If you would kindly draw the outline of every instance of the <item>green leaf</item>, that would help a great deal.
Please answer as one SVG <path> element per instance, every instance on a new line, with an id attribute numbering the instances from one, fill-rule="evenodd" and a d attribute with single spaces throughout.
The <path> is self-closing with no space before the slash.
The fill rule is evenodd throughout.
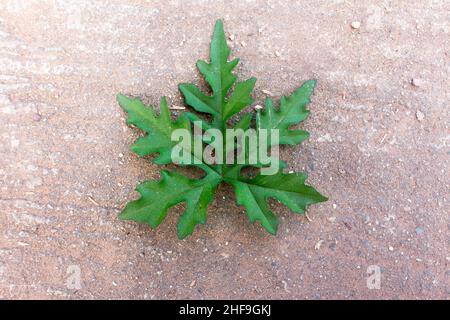
<path id="1" fill-rule="evenodd" d="M 235 124 L 233 128 L 235 129 L 239 129 L 246 130 L 250 128 L 251 123 L 253 116 L 253 114 L 251 113 L 247 113 Z"/>
<path id="2" fill-rule="evenodd" d="M 194 84 L 183 84 L 185 83 L 179 85 L 179 89 L 183 94 L 185 99 L 185 103 L 193 107 L 196 111 L 211 114 L 217 117 L 220 115 L 220 110 L 217 110 L 215 106 L 214 100 L 212 97 L 204 95 Z"/>
<path id="3" fill-rule="evenodd" d="M 284 204 L 297 213 L 302 213 L 308 205 L 327 200 L 312 187 L 305 184 L 306 174 L 300 173 L 285 174 L 281 171 L 288 165 L 282 160 L 270 163 L 279 171 L 273 175 L 262 175 L 265 171 L 252 178 L 243 176 L 242 169 L 246 167 L 257 169 L 270 166 L 259 158 L 255 163 L 250 163 L 250 151 L 255 153 L 255 148 L 246 148 L 242 164 L 215 163 L 211 166 L 204 162 L 201 152 L 206 150 L 209 155 L 217 155 L 213 149 L 221 138 L 203 136 L 196 133 L 212 129 L 222 134 L 223 142 L 227 142 L 227 128 L 242 129 L 232 137 L 248 137 L 244 131 L 251 129 L 253 113 L 240 114 L 243 110 L 254 102 L 252 93 L 257 79 L 251 78 L 239 83 L 232 72 L 238 63 L 238 59 L 228 61 L 231 52 L 226 40 L 222 21 L 217 20 L 210 48 L 210 62 L 199 60 L 196 65 L 210 87 L 210 92 L 204 93 L 196 85 L 188 83 L 179 83 L 179 89 L 184 97 L 185 104 L 191 107 L 199 113 L 184 112 L 173 121 L 165 97 L 161 101 L 159 117 L 155 113 L 154 108 L 145 106 L 139 99 L 131 99 L 119 93 L 117 101 L 128 114 L 127 123 L 143 130 L 147 135 L 137 140 L 132 146 L 132 150 L 141 156 L 157 154 L 154 161 L 158 165 L 171 164 L 194 165 L 204 170 L 206 175 L 200 179 L 190 179 L 178 173 L 162 170 L 160 180 L 147 181 L 137 186 L 137 190 L 141 195 L 139 199 L 128 203 L 120 215 L 121 219 L 146 223 L 155 229 L 165 218 L 169 209 L 177 204 L 184 203 L 185 209 L 177 224 L 178 237 L 182 239 L 191 234 L 197 225 L 206 223 L 207 209 L 219 184 L 225 182 L 233 186 L 238 204 L 245 206 L 248 218 L 253 223 L 258 220 L 269 233 L 276 234 L 278 226 L 278 219 L 271 211 L 268 204 L 269 198 L 273 198 Z M 308 132 L 300 130 L 291 130 L 290 127 L 303 121 L 310 114 L 306 107 L 317 81 L 311 80 L 306 82 L 290 96 L 281 98 L 279 109 L 275 108 L 272 99 L 268 98 L 264 110 L 258 111 L 256 117 L 256 131 L 267 129 L 270 138 L 270 129 L 279 130 L 279 144 L 297 144 L 308 137 Z M 180 163 L 172 158 L 174 147 L 180 145 L 178 141 L 172 141 L 172 134 L 178 129 L 186 129 L 192 147 L 196 141 L 199 148 L 190 148 L 183 145 L 178 151 L 184 151 L 191 157 L 192 163 Z M 233 145 L 226 145 L 223 151 L 224 161 L 229 151 L 234 155 L 240 150 Z M 272 140 L 264 151 L 273 151 Z M 262 145 L 256 146 L 256 152 L 261 151 Z M 201 118 L 203 113 L 209 116 L 205 119 Z"/>
<path id="4" fill-rule="evenodd" d="M 184 96 L 185 103 L 193 108 L 197 111 L 213 115 L 213 122 L 218 129 L 224 130 L 226 121 L 235 114 L 239 112 L 244 108 L 252 103 L 251 93 L 256 82 L 256 78 L 251 78 L 243 82 L 238 83 L 235 87 L 234 91 L 227 100 L 226 96 L 236 80 L 236 76 L 232 72 L 239 60 L 235 59 L 229 62 L 230 49 L 227 44 L 222 21 L 218 20 L 216 23 L 210 49 L 210 63 L 201 60 L 197 61 L 197 67 L 211 87 L 212 92 L 212 96 L 205 95 L 193 84 L 183 83 L 179 85 L 179 89 Z"/>
<path id="5" fill-rule="evenodd" d="M 200 180 L 189 179 L 182 175 L 175 172 L 164 171 L 161 172 L 162 179 L 158 181 L 147 181 L 139 185 L 136 190 L 141 194 L 140 198 L 127 204 L 119 217 L 124 220 L 132 220 L 149 224 L 152 228 L 156 228 L 165 218 L 170 207 L 182 202 L 186 202 L 186 209 L 179 219 L 177 230 L 179 239 L 184 238 L 192 233 L 196 225 L 206 223 L 207 207 L 212 200 L 215 189 L 220 181 L 216 176 L 207 176 Z"/>
<path id="6" fill-rule="evenodd" d="M 239 112 L 244 108 L 249 105 L 253 103 L 254 101 L 251 96 L 251 92 L 253 91 L 254 86 L 256 82 L 256 78 L 251 78 L 243 82 L 238 83 L 235 88 L 231 96 L 225 104 L 224 109 L 223 120 L 225 121 L 235 114 Z"/>
<path id="7" fill-rule="evenodd" d="M 256 125 L 257 129 L 279 129 L 279 144 L 287 144 L 292 145 L 297 144 L 309 137 L 309 133 L 302 130 L 290 130 L 289 127 L 297 124 L 306 119 L 309 114 L 309 110 L 306 110 L 306 106 L 310 101 L 310 97 L 312 94 L 316 84 L 316 80 L 308 80 L 290 96 L 288 97 L 283 96 L 280 101 L 280 107 L 277 111 L 274 106 L 271 98 L 266 99 L 265 109 L 257 112 L 256 121 Z"/>
<path id="8" fill-rule="evenodd" d="M 251 179 L 246 179 L 240 178 L 236 180 L 232 179 L 227 181 L 234 187 L 238 205 L 246 206 L 246 212 L 250 222 L 260 221 L 261 224 L 269 233 L 276 234 L 278 226 L 278 221 L 276 217 L 269 209 L 267 202 L 268 198 L 274 198 L 287 206 L 296 213 L 303 213 L 308 205 L 315 203 L 326 201 L 327 199 L 310 186 L 304 184 L 307 177 L 306 173 L 296 173 L 286 174 L 279 172 L 274 175 L 259 175 Z"/>
<path id="9" fill-rule="evenodd" d="M 158 155 L 153 161 L 159 165 L 168 164 L 173 162 L 172 155 L 172 148 L 179 143 L 171 140 L 172 133 L 178 129 L 183 129 L 187 130 L 191 133 L 192 145 L 195 138 L 192 134 L 191 129 L 191 124 L 185 112 L 176 120 L 172 120 L 170 116 L 170 111 L 165 97 L 161 98 L 160 111 L 160 117 L 156 116 L 153 107 L 147 107 L 138 99 L 131 99 L 119 93 L 117 99 L 122 108 L 128 113 L 127 123 L 136 126 L 149 134 L 138 139 L 131 147 L 132 151 L 136 153 L 141 157 L 157 153 Z M 200 163 L 196 164 L 193 160 L 191 164 L 197 166 L 207 172 L 212 174 L 213 168 L 202 162 L 201 156 L 195 154 L 192 149 L 184 151 L 190 154 L 192 159 L 197 158 Z"/>
<path id="10" fill-rule="evenodd" d="M 140 156 L 144 156 L 156 153 L 160 155 L 153 161 L 158 164 L 167 164 L 172 162 L 171 157 L 171 151 L 176 142 L 171 141 L 171 135 L 174 130 L 182 128 L 190 131 L 190 123 L 186 117 L 182 116 L 175 121 L 171 119 L 170 114 L 165 97 L 162 98 L 160 106 L 160 117 L 156 116 L 153 107 L 147 107 L 138 99 L 131 99 L 121 94 L 116 97 L 119 103 L 128 114 L 127 123 L 132 124 L 149 134 L 140 138 L 132 145 L 132 150 Z"/>

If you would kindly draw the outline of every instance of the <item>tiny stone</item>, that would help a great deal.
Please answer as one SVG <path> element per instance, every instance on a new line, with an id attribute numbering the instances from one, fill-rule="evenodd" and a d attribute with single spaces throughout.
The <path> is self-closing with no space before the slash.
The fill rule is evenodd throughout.
<path id="1" fill-rule="evenodd" d="M 422 79 L 418 78 L 412 78 L 411 81 L 411 83 L 413 86 L 420 87 L 424 85 L 424 81 Z"/>
<path id="2" fill-rule="evenodd" d="M 391 246 L 390 245 L 388 249 L 390 250 L 388 251 L 393 251 L 395 249 Z"/>
<path id="3" fill-rule="evenodd" d="M 42 118 L 40 114 L 39 113 L 35 113 L 33 116 L 33 120 L 37 122 L 39 122 L 41 119 Z"/>
<path id="4" fill-rule="evenodd" d="M 119 157 L 122 158 L 123 158 L 124 155 L 121 153 L 119 153 Z"/>
<path id="5" fill-rule="evenodd" d="M 365 214 L 363 222 L 366 224 L 369 224 L 370 222 L 370 218 L 367 214 L 366 216 Z"/>
<path id="6" fill-rule="evenodd" d="M 229 34 L 229 39 L 230 41 L 234 41 L 235 37 L 232 33 L 230 36 Z"/>
<path id="7" fill-rule="evenodd" d="M 242 41 L 241 40 L 241 45 L 242 47 L 246 47 L 246 42 Z"/>
<path id="8" fill-rule="evenodd" d="M 263 93 L 270 96 L 273 96 L 273 93 L 267 90 L 262 90 Z"/>
<path id="9" fill-rule="evenodd" d="M 191 287 L 195 286 L 196 282 L 196 280 L 192 280 L 191 284 L 190 282 L 190 287 Z"/>
<path id="10" fill-rule="evenodd" d="M 275 55 L 276 57 L 280 57 L 281 55 L 282 54 L 278 51 L 275 51 Z"/>
<path id="11" fill-rule="evenodd" d="M 315 250 L 319 250 L 320 249 L 322 244 L 324 241 L 325 240 L 319 240 L 315 245 Z"/>
<path id="12" fill-rule="evenodd" d="M 264 108 L 260 105 L 255 105 L 254 108 L 256 110 L 260 110 Z"/>
<path id="13" fill-rule="evenodd" d="M 336 221 L 336 217 L 332 216 L 334 217 L 331 217 L 327 218 L 328 221 L 332 223 L 334 223 Z"/>
<path id="14" fill-rule="evenodd" d="M 416 117 L 418 121 L 420 121 L 424 120 L 425 116 L 424 113 L 419 110 L 417 110 L 416 113 Z"/>
<path id="15" fill-rule="evenodd" d="M 319 142 L 332 142 L 332 139 L 329 133 L 324 134 L 326 135 L 321 136 L 316 140 Z"/>
<path id="16" fill-rule="evenodd" d="M 424 229 L 420 227 L 417 227 L 415 230 L 416 234 L 422 234 L 424 231 Z"/>
<path id="17" fill-rule="evenodd" d="M 361 25 L 362 24 L 358 21 L 354 21 L 351 23 L 351 27 L 354 29 L 359 29 Z"/>
<path id="18" fill-rule="evenodd" d="M 334 204 L 332 205 L 333 209 L 336 209 L 338 207 L 336 206 L 338 205 Z"/>

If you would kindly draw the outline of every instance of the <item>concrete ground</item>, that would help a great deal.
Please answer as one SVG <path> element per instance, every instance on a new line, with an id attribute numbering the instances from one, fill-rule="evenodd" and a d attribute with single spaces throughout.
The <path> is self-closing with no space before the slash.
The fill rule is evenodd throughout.
<path id="1" fill-rule="evenodd" d="M 448 1 L 374 1 L 148 1 L 81 1 L 1 0 L 0 13 L 0 298 L 88 299 L 99 298 L 140 299 L 288 298 L 301 299 L 422 299 L 449 298 L 449 197 L 450 5 Z M 309 107 L 312 116 L 301 126 L 312 134 L 310 140 L 297 147 L 283 149 L 282 157 L 290 163 L 289 170 L 309 171 L 309 182 L 330 198 L 328 202 L 308 208 L 311 222 L 278 204 L 273 209 L 282 218 L 276 238 L 265 232 L 259 224 L 250 225 L 229 188 L 221 188 L 209 211 L 208 223 L 184 241 L 177 240 L 175 224 L 183 207 L 176 207 L 157 230 L 116 218 L 126 202 L 137 197 L 134 186 L 145 179 L 158 178 L 158 167 L 130 152 L 129 146 L 141 132 L 125 126 L 125 115 L 114 100 L 118 92 L 142 97 L 145 102 L 155 104 L 166 94 L 176 106 L 182 104 L 176 84 L 183 82 L 203 83 L 194 65 L 197 58 L 207 59 L 213 25 L 216 18 L 223 18 L 234 56 L 242 58 L 237 73 L 240 79 L 256 76 L 255 103 L 263 103 L 268 89 L 277 98 L 290 93 L 305 80 L 315 77 L 319 83 Z"/>

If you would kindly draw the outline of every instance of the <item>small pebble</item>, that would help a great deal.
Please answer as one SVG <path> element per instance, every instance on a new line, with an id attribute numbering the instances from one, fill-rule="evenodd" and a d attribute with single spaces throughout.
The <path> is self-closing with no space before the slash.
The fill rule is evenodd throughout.
<path id="1" fill-rule="evenodd" d="M 424 229 L 420 227 L 417 227 L 415 230 L 416 234 L 422 234 L 424 231 Z"/>
<path id="2" fill-rule="evenodd" d="M 319 240 L 315 245 L 315 250 L 319 250 L 320 249 L 322 244 L 323 244 L 324 240 Z"/>
<path id="3" fill-rule="evenodd" d="M 124 155 L 121 153 L 120 152 L 118 156 L 121 158 L 123 158 Z"/>
<path id="4" fill-rule="evenodd" d="M 269 96 L 273 96 L 273 93 L 268 90 L 262 90 L 263 93 Z"/>
<path id="5" fill-rule="evenodd" d="M 328 133 L 324 135 L 319 137 L 317 140 L 319 142 L 332 142 L 332 137 L 331 139 L 330 133 L 329 135 Z"/>
<path id="6" fill-rule="evenodd" d="M 241 40 L 241 45 L 242 47 L 246 47 L 246 42 L 242 41 Z"/>
<path id="7" fill-rule="evenodd" d="M 278 51 L 275 51 L 275 55 L 276 57 L 280 57 L 281 55 L 282 54 Z"/>
<path id="8" fill-rule="evenodd" d="M 354 21 L 351 23 L 351 27 L 354 29 L 359 29 L 361 25 L 362 24 L 358 21 Z"/>
<path id="9" fill-rule="evenodd" d="M 42 118 L 40 114 L 39 113 L 35 113 L 33 117 L 33 120 L 37 122 L 39 122 L 41 119 Z"/>
<path id="10" fill-rule="evenodd" d="M 230 36 L 229 34 L 229 39 L 230 41 L 234 41 L 235 39 L 235 37 L 232 33 Z"/>
<path id="11" fill-rule="evenodd" d="M 420 121 L 424 120 L 425 116 L 425 114 L 419 110 L 417 110 L 416 113 L 416 117 L 418 121 Z"/>
<path id="12" fill-rule="evenodd" d="M 389 248 L 389 251 L 394 251 L 394 248 L 391 246 L 389 246 L 388 250 Z"/>
<path id="13" fill-rule="evenodd" d="M 418 78 L 412 78 L 411 81 L 411 83 L 413 86 L 420 87 L 424 85 L 424 81 L 422 79 Z"/>
<path id="14" fill-rule="evenodd" d="M 255 105 L 254 108 L 256 111 L 263 109 L 263 106 L 259 105 Z"/>

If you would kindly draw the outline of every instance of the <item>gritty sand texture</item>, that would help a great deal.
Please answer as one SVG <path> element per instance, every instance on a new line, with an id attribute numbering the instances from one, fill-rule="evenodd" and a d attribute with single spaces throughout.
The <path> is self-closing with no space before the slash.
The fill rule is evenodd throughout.
<path id="1" fill-rule="evenodd" d="M 0 298 L 88 299 L 99 298 L 140 299 L 272 298 L 355 299 L 449 298 L 449 197 L 450 3 L 446 1 L 184 1 L 65 1 L 1 0 L 0 11 Z M 278 204 L 273 207 L 281 222 L 276 238 L 263 230 L 259 224 L 251 225 L 228 187 L 221 188 L 209 210 L 208 223 L 183 242 L 176 239 L 176 221 L 183 207 L 175 207 L 157 230 L 116 218 L 126 202 L 136 198 L 135 185 L 140 181 L 159 177 L 158 166 L 131 153 L 128 146 L 142 133 L 125 125 L 125 115 L 114 100 L 117 92 L 140 97 L 147 103 L 155 104 L 166 94 L 174 105 L 183 105 L 176 85 L 180 82 L 204 83 L 194 65 L 197 58 L 207 59 L 214 20 L 222 17 L 234 56 L 242 58 L 237 71 L 240 80 L 256 75 L 255 104 L 263 104 L 268 89 L 276 99 L 291 92 L 306 79 L 316 78 L 319 82 L 309 108 L 312 115 L 300 127 L 311 132 L 311 138 L 299 147 L 283 149 L 282 156 L 291 165 L 287 170 L 308 171 L 308 182 L 330 198 L 328 202 L 308 208 L 309 221 Z M 381 270 L 380 289 L 367 288 L 367 268 L 373 264 Z M 79 286 L 70 281 L 79 274 Z"/>

